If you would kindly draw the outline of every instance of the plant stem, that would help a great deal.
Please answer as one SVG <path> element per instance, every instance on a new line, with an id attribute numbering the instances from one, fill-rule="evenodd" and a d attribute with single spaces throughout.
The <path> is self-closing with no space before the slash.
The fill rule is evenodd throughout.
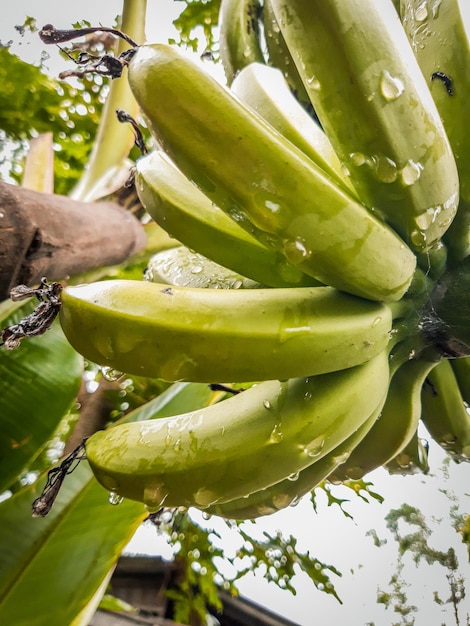
<path id="1" fill-rule="evenodd" d="M 116 116 L 116 109 L 122 109 L 135 118 L 138 112 L 138 107 L 128 84 L 127 77 L 112 81 L 108 97 L 106 101 L 92 152 L 86 169 L 81 179 L 71 195 L 72 198 L 87 201 L 94 201 L 93 189 L 102 176 L 111 168 L 119 165 L 127 156 L 133 144 L 134 138 L 133 133 L 129 125 L 120 123 Z M 122 22 L 120 29 L 135 41 L 144 43 L 145 38 L 145 21 L 147 0 L 123 0 Z M 119 40 L 116 51 L 116 56 L 129 47 L 127 42 Z"/>

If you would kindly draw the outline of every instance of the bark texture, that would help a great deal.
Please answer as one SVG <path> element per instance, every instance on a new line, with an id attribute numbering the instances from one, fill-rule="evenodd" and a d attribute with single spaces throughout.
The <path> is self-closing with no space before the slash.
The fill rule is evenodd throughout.
<path id="1" fill-rule="evenodd" d="M 134 216 L 114 202 L 84 203 L 63 196 L 41 193 L 5 183 L 0 181 L 0 300 L 8 298 L 11 288 L 20 284 L 31 286 L 37 284 L 43 275 L 50 280 L 60 280 L 105 265 L 118 264 L 145 247 L 146 237 L 142 225 Z"/>

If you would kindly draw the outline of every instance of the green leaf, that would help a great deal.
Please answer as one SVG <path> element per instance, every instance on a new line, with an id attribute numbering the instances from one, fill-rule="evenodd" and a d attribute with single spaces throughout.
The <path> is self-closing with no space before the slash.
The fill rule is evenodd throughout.
<path id="1" fill-rule="evenodd" d="M 2 555 L 0 566 L 0 623 L 18 626 L 42 626 L 46 621 L 50 626 L 68 624 L 84 608 L 107 573 L 147 513 L 143 504 L 127 501 L 118 506 L 110 506 L 107 493 L 93 478 L 87 464 L 83 463 L 74 473 L 68 476 L 50 514 L 44 518 L 31 518 L 31 503 L 40 493 L 44 481 L 21 491 L 0 505 L 0 524 L 2 531 L 0 542 Z"/>
<path id="2" fill-rule="evenodd" d="M 16 350 L 6 350 L 0 347 L 0 493 L 11 485 L 20 474 L 37 457 L 48 442 L 64 416 L 74 402 L 80 386 L 83 366 L 83 359 L 70 345 L 63 334 L 59 324 L 55 322 L 52 329 L 42 336 L 24 340 Z M 27 303 L 5 317 L 0 315 L 0 327 L 14 324 L 32 310 L 32 303 Z"/>
<path id="3" fill-rule="evenodd" d="M 52 510 L 46 518 L 31 518 L 31 504 L 44 488 L 45 479 L 18 492 L 0 504 L 0 601 L 0 624 L 11 624 L 17 626 L 43 626 L 46 620 L 49 626 L 62 626 L 70 623 L 87 606 L 109 571 L 147 513 L 143 504 L 126 500 L 118 506 L 110 506 L 108 492 L 96 482 L 86 462 L 82 462 L 74 472 L 66 477 Z M 168 415 L 176 412 L 195 410 L 207 404 L 214 395 L 207 385 L 186 384 L 173 385 L 152 402 L 136 410 L 126 416 L 125 421 Z"/>

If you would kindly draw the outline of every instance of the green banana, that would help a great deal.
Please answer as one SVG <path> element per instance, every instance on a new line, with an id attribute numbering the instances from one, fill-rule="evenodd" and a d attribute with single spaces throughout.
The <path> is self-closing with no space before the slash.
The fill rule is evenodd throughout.
<path id="1" fill-rule="evenodd" d="M 274 12 L 316 112 L 339 157 L 348 171 L 359 196 L 372 211 L 380 215 L 418 252 L 428 249 L 444 235 L 456 213 L 459 196 L 459 183 L 455 161 L 447 136 L 430 92 L 392 2 L 369 0 L 272 0 Z"/>
<path id="2" fill-rule="evenodd" d="M 385 304 L 368 302 L 327 287 L 305 288 L 228 290 L 173 287 L 142 281 L 112 280 L 64 288 L 60 316 L 62 327 L 70 343 L 87 358 L 99 364 L 130 373 L 172 381 L 185 380 L 196 382 L 239 382 L 287 378 L 316 374 L 348 368 L 366 361 L 383 351 L 389 342 L 392 319 L 391 309 Z"/>
<path id="3" fill-rule="evenodd" d="M 450 360 L 443 360 L 428 374 L 428 380 L 430 384 L 423 388 L 422 397 L 422 420 L 433 439 L 456 461 L 470 461 L 470 417 L 467 406 L 463 400 Z"/>
<path id="4" fill-rule="evenodd" d="M 383 466 L 390 474 L 411 475 L 418 473 L 422 473 L 426 474 L 429 470 L 428 455 L 428 443 L 418 436 L 418 432 L 416 431 L 409 443 L 392 459 Z"/>
<path id="5" fill-rule="evenodd" d="M 370 417 L 353 433 L 335 448 L 299 472 L 291 475 L 278 483 L 244 497 L 211 506 L 206 509 L 207 513 L 214 514 L 224 518 L 240 520 L 245 519 L 253 519 L 265 515 L 269 515 L 289 506 L 293 505 L 325 479 L 341 464 L 364 437 L 373 425 L 380 413 L 384 400 L 383 398 Z"/>
<path id="6" fill-rule="evenodd" d="M 260 41 L 260 29 L 259 18 L 261 9 L 258 0 L 222 0 L 219 13 L 219 53 L 229 85 L 241 69 L 252 62 L 265 62 Z"/>
<path id="7" fill-rule="evenodd" d="M 350 479 L 358 479 L 377 468 L 389 462 L 401 452 L 409 443 L 415 434 L 421 414 L 421 390 L 426 377 L 436 364 L 432 362 L 421 360 L 410 360 L 401 365 L 392 376 L 386 400 L 382 410 L 381 414 L 368 433 L 351 454 L 345 463 L 339 466 L 328 479 L 334 482 Z"/>
<path id="8" fill-rule="evenodd" d="M 307 110 L 311 110 L 311 103 L 300 76 L 282 34 L 271 5 L 270 0 L 264 0 L 263 5 L 263 19 L 264 35 L 268 56 L 268 61 L 269 65 L 280 69 L 292 92 L 303 108 Z"/>
<path id="9" fill-rule="evenodd" d="M 149 259 L 144 276 L 145 280 L 156 283 L 161 283 L 184 287 L 200 288 L 233 289 L 246 288 L 250 289 L 263 287 L 258 283 L 228 270 L 203 256 L 183 246 L 179 246 L 170 249 L 159 251 Z"/>
<path id="10" fill-rule="evenodd" d="M 400 4 L 400 11 L 402 22 L 422 71 L 430 87 L 431 92 L 442 120 L 455 156 L 460 180 L 460 202 L 456 217 L 445 236 L 452 261 L 460 261 L 470 254 L 470 130 L 468 122 L 468 94 L 470 90 L 470 16 L 464 7 L 465 0 L 446 0 L 438 3 L 424 2 L 420 0 L 403 0 Z"/>
<path id="11" fill-rule="evenodd" d="M 144 502 L 152 510 L 164 506 L 195 506 L 201 508 L 240 497 L 268 487 L 301 470 L 336 447 L 358 429 L 369 417 L 386 393 L 389 378 L 388 357 L 386 351 L 363 364 L 343 371 L 301 379 L 263 382 L 229 399 L 205 409 L 173 417 L 120 425 L 94 434 L 86 442 L 87 458 L 98 481 L 106 488 L 124 497 Z"/>
<path id="12" fill-rule="evenodd" d="M 231 91 L 263 118 L 314 162 L 340 186 L 355 196 L 355 192 L 348 178 L 344 176 L 340 162 L 328 138 L 319 126 L 302 107 L 291 93 L 287 83 L 278 69 L 257 63 L 253 63 L 243 69 L 237 76 L 231 86 Z"/>
<path id="13" fill-rule="evenodd" d="M 470 405 L 470 357 L 461 357 L 463 358 L 451 359 L 450 362 L 451 366 L 459 387 L 460 393 L 464 402 Z"/>
<path id="14" fill-rule="evenodd" d="M 162 43 L 138 48 L 129 65 L 129 79 L 131 87 L 151 131 L 183 172 L 232 218 L 267 245 L 282 252 L 290 262 L 322 282 L 342 290 L 374 300 L 394 301 L 401 298 L 409 286 L 416 264 L 415 256 L 397 235 L 364 207 L 341 189 L 301 152 L 225 89 L 218 82 L 176 50 Z"/>
<path id="15" fill-rule="evenodd" d="M 171 161 L 163 151 L 155 151 L 136 162 L 136 187 L 140 200 L 147 211 L 157 223 L 179 241 L 221 265 L 268 286 L 278 287 L 314 285 L 319 283 L 305 274 L 298 268 L 289 263 L 283 255 L 262 245 L 213 204 Z"/>

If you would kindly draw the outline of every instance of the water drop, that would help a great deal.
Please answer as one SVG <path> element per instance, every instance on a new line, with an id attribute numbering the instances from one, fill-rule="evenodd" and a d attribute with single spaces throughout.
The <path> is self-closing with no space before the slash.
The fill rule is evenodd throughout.
<path id="1" fill-rule="evenodd" d="M 303 446 L 302 452 L 311 458 L 318 457 L 321 453 L 325 444 L 325 440 L 318 438 Z"/>
<path id="2" fill-rule="evenodd" d="M 320 90 L 321 86 L 320 82 L 317 77 L 313 76 L 312 76 L 308 78 L 307 79 L 307 84 L 310 89 L 316 90 Z"/>
<path id="3" fill-rule="evenodd" d="M 112 382 L 116 381 L 121 377 L 123 376 L 123 373 L 111 367 L 107 366 L 103 366 L 102 368 L 101 366 L 101 372 L 104 379 L 110 382 Z"/>
<path id="4" fill-rule="evenodd" d="M 414 17 L 417 22 L 421 22 L 425 21 L 428 17 L 428 12 L 427 3 L 428 2 L 424 1 L 415 9 Z"/>
<path id="5" fill-rule="evenodd" d="M 275 507 L 279 510 L 285 508 L 291 504 L 293 497 L 288 494 L 276 494 L 273 498 L 273 503 Z"/>
<path id="6" fill-rule="evenodd" d="M 432 7 L 431 12 L 432 10 L 432 18 L 434 19 L 438 17 L 439 11 L 440 6 L 442 2 L 442 0 L 437 0 L 433 3 Z"/>
<path id="7" fill-rule="evenodd" d="M 396 180 L 398 175 L 396 163 L 391 159 L 383 155 L 376 155 L 372 160 L 377 178 L 382 182 L 387 183 L 392 183 Z"/>
<path id="8" fill-rule="evenodd" d="M 297 265 L 310 257 L 311 253 L 306 246 L 305 240 L 299 237 L 293 240 L 288 240 L 284 242 L 283 250 L 286 257 L 292 265 Z"/>
<path id="9" fill-rule="evenodd" d="M 293 482 L 298 480 L 300 473 L 298 471 L 291 474 L 287 477 L 289 481 L 293 481 Z"/>
<path id="10" fill-rule="evenodd" d="M 147 485 L 144 489 L 143 497 L 143 501 L 146 507 L 149 512 L 155 512 L 159 510 L 163 504 L 169 493 L 164 489 L 164 484 L 156 484 L 154 485 Z"/>
<path id="11" fill-rule="evenodd" d="M 199 506 L 205 508 L 212 505 L 216 503 L 219 498 L 216 493 L 209 489 L 205 488 L 200 488 L 193 494 L 194 502 Z"/>
<path id="12" fill-rule="evenodd" d="M 115 506 L 120 504 L 123 502 L 124 498 L 118 494 L 112 491 L 109 494 L 109 499 L 108 499 L 110 504 Z"/>
<path id="13" fill-rule="evenodd" d="M 272 431 L 270 435 L 269 442 L 270 443 L 276 444 L 281 442 L 283 438 L 283 435 L 281 429 L 281 424 L 279 423 L 274 426 Z"/>
<path id="14" fill-rule="evenodd" d="M 365 164 L 367 160 L 366 156 L 363 153 L 359 152 L 354 152 L 349 154 L 349 158 L 350 158 L 353 165 L 357 167 L 359 167 Z"/>
<path id="15" fill-rule="evenodd" d="M 390 102 L 395 100 L 403 94 L 404 90 L 404 85 L 401 79 L 397 77 L 392 76 L 387 70 L 384 70 L 381 75 L 380 82 L 380 90 L 383 97 L 386 101 Z"/>
<path id="16" fill-rule="evenodd" d="M 269 400 L 264 400 L 263 403 L 263 405 L 266 409 L 270 409 L 271 408 L 271 404 Z"/>
<path id="17" fill-rule="evenodd" d="M 423 169 L 422 163 L 417 163 L 410 158 L 405 165 L 401 170 L 400 173 L 403 184 L 407 186 L 413 185 L 419 178 Z"/>
<path id="18" fill-rule="evenodd" d="M 192 267 L 191 268 L 191 273 L 194 274 L 198 274 L 202 272 L 203 271 L 203 267 L 200 265 L 196 265 Z"/>

